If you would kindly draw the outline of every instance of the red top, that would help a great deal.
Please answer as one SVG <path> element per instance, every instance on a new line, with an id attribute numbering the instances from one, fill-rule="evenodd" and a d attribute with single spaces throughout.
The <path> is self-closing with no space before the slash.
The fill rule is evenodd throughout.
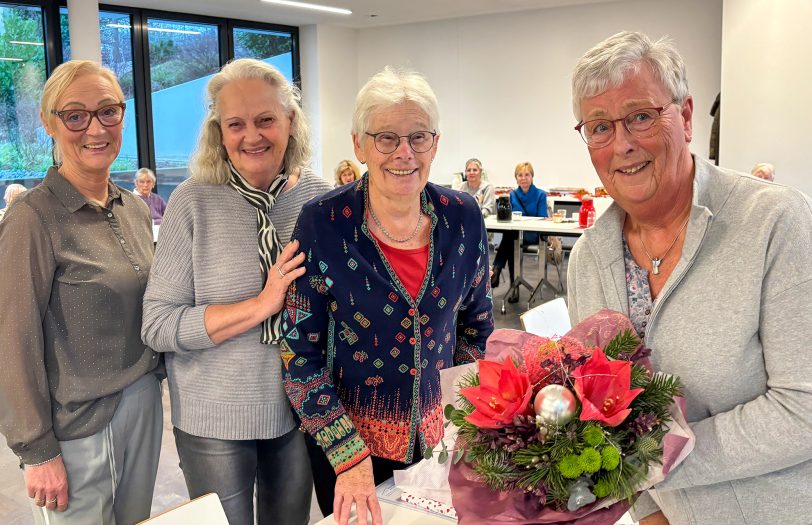
<path id="1" fill-rule="evenodd" d="M 421 287 L 427 269 L 429 250 L 429 244 L 419 248 L 413 249 L 402 249 L 391 246 L 381 241 L 378 237 L 373 234 L 391 267 L 414 301 L 416 299 Z"/>

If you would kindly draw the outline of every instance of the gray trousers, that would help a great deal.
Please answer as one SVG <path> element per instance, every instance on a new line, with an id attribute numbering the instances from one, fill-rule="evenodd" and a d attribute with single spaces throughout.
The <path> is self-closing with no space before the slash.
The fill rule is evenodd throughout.
<path id="1" fill-rule="evenodd" d="M 85 438 L 59 442 L 68 477 L 68 507 L 65 512 L 49 511 L 43 507 L 33 506 L 35 524 L 40 525 L 131 525 L 149 518 L 161 445 L 163 417 L 159 382 L 154 374 L 149 373 L 125 389 L 111 422 L 96 434 Z"/>

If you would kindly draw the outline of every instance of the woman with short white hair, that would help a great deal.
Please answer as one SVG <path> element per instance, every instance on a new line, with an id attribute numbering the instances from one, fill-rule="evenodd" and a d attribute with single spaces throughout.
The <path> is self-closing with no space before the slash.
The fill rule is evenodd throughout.
<path id="1" fill-rule="evenodd" d="M 439 141 L 437 99 L 427 81 L 420 74 L 386 68 L 371 78 L 357 95 L 352 132 L 355 155 L 369 170 L 357 183 L 344 186 L 304 206 L 294 236 L 308 256 L 304 264 L 308 274 L 291 285 L 283 318 L 282 356 L 285 369 L 285 389 L 311 438 L 309 442 L 319 505 L 325 515 L 333 512 L 341 525 L 346 525 L 353 502 L 357 505 L 360 523 L 366 523 L 367 510 L 372 511 L 372 524 L 381 525 L 381 510 L 375 495 L 375 485 L 391 477 L 393 472 L 420 460 L 426 448 L 436 445 L 443 436 L 443 408 L 440 402 L 440 369 L 477 360 L 484 355 L 486 338 L 494 330 L 488 276 L 487 232 L 476 202 L 468 195 L 430 183 L 428 179 Z"/>
<path id="2" fill-rule="evenodd" d="M 6 204 L 6 208 L 0 209 L 0 220 L 2 220 L 9 206 L 14 199 L 16 197 L 27 190 L 22 184 L 14 183 L 8 185 L 5 190 L 4 195 L 4 200 Z"/>
<path id="3" fill-rule="evenodd" d="M 160 225 L 167 205 L 159 194 L 152 192 L 157 182 L 156 176 L 152 170 L 148 168 L 141 168 L 136 172 L 135 179 L 135 188 L 134 193 L 140 197 L 149 207 L 152 219 L 155 225 Z"/>

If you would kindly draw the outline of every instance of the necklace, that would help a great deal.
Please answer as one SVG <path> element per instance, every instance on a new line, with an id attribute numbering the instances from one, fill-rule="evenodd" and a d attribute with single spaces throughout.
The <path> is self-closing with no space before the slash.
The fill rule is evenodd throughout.
<path id="1" fill-rule="evenodd" d="M 384 235 L 385 237 L 393 242 L 402 244 L 412 240 L 418 232 L 422 221 L 423 212 L 419 212 L 417 223 L 412 233 L 407 237 L 403 239 L 399 239 L 394 237 L 388 232 L 379 219 L 372 208 L 368 198 L 367 199 L 367 207 L 374 222 Z"/>
<path id="2" fill-rule="evenodd" d="M 640 230 L 638 230 L 638 236 L 642 247 L 646 255 L 650 260 L 652 268 L 652 275 L 659 275 L 659 267 L 661 263 L 671 250 L 684 229 L 687 225 L 690 215 L 685 220 L 680 228 L 671 244 L 661 257 L 652 257 L 646 248 L 641 235 Z"/>

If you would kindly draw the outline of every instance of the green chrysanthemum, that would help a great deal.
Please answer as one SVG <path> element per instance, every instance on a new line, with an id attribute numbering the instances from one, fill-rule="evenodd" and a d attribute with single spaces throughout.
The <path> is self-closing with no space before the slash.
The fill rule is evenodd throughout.
<path id="1" fill-rule="evenodd" d="M 580 465 L 579 456 L 571 454 L 564 457 L 558 464 L 558 468 L 560 472 L 565 478 L 572 479 L 578 478 L 582 474 L 583 470 Z"/>
<path id="2" fill-rule="evenodd" d="M 603 432 L 598 426 L 588 426 L 582 431 L 582 436 L 585 442 L 590 446 L 595 447 L 599 445 L 604 441 L 604 437 Z"/>
<path id="3" fill-rule="evenodd" d="M 587 473 L 594 473 L 601 469 L 602 461 L 602 456 L 595 448 L 585 448 L 579 457 L 579 464 L 582 470 Z"/>
<path id="4" fill-rule="evenodd" d="M 612 488 L 609 482 L 605 479 L 601 479 L 593 486 L 592 491 L 594 495 L 598 498 L 603 498 L 611 493 Z"/>
<path id="5" fill-rule="evenodd" d="M 603 469 L 609 471 L 613 470 L 619 466 L 620 460 L 620 452 L 612 445 L 605 447 L 601 450 L 602 464 Z"/>

